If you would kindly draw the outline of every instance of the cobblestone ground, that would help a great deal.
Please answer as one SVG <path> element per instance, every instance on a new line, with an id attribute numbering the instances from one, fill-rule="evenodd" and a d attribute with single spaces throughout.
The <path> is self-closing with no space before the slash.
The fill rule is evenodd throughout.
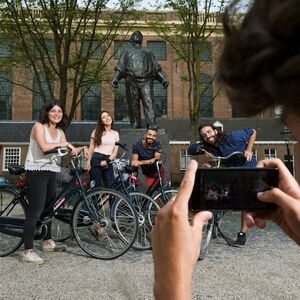
<path id="1" fill-rule="evenodd" d="M 152 291 L 153 273 L 152 257 L 150 251 L 143 252 L 131 251 L 116 260 L 110 261 L 103 261 L 90 258 L 73 242 L 68 241 L 68 252 L 60 253 L 40 254 L 47 259 L 46 264 L 39 266 L 25 265 L 18 262 L 16 253 L 8 257 L 0 258 L 0 299 L 96 299 L 153 299 Z M 266 230 L 253 229 L 248 233 L 247 247 L 240 249 L 227 246 L 225 241 L 219 238 L 212 241 L 205 259 L 197 263 L 193 277 L 193 299 L 300 299 L 300 248 L 279 231 L 274 225 L 269 224 Z M 227 234 L 234 238 L 239 228 L 239 213 L 228 213 L 224 219 L 222 226 Z M 37 243 L 37 247 L 41 244 Z"/>

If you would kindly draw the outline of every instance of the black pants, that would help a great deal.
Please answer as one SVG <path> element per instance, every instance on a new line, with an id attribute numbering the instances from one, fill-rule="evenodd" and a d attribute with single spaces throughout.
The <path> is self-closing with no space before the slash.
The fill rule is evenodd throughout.
<path id="1" fill-rule="evenodd" d="M 27 199 L 28 197 L 29 206 L 28 211 L 26 215 L 24 226 L 24 250 L 33 249 L 33 244 L 35 227 L 38 220 L 39 220 L 45 206 L 49 204 L 55 195 L 56 193 L 57 184 L 56 177 L 57 173 L 49 171 L 26 171 Z M 48 230 L 47 234 L 43 240 L 51 239 L 51 221 L 47 225 Z"/>
<path id="2" fill-rule="evenodd" d="M 101 168 L 100 164 L 102 160 L 106 160 L 109 156 L 110 155 L 105 155 L 100 153 L 94 152 L 91 160 L 90 179 L 95 181 L 95 187 L 104 187 L 108 188 L 111 187 L 114 181 L 114 177 L 113 168 L 112 164 L 108 164 L 108 168 Z"/>

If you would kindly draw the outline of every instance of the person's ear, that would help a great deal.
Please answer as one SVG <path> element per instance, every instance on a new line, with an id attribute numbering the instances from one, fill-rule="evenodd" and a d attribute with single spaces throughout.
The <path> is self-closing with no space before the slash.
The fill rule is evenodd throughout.
<path id="1" fill-rule="evenodd" d="M 218 135 L 218 130 L 216 129 L 214 129 L 215 134 Z"/>

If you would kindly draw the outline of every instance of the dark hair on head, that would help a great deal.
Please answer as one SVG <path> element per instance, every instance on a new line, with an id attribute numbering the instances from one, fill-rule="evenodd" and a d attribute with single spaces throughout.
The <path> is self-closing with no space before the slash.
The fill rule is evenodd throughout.
<path id="1" fill-rule="evenodd" d="M 157 132 L 158 130 L 158 126 L 155 124 L 150 124 L 152 125 L 148 125 L 146 129 L 146 133 L 148 130 L 156 131 Z"/>
<path id="2" fill-rule="evenodd" d="M 38 122 L 42 124 L 48 124 L 49 126 L 49 119 L 48 114 L 51 109 L 55 106 L 59 106 L 62 110 L 63 114 L 62 120 L 56 125 L 56 127 L 61 129 L 64 130 L 66 126 L 67 122 L 63 105 L 61 105 L 59 101 L 53 101 L 55 102 L 48 103 L 43 106 L 40 113 L 38 118 Z"/>
<path id="3" fill-rule="evenodd" d="M 105 130 L 104 124 L 102 122 L 101 117 L 103 113 L 107 113 L 112 119 L 111 129 L 113 126 L 113 119 L 111 115 L 108 111 L 103 110 L 103 111 L 100 112 L 98 118 L 95 131 L 94 144 L 96 146 L 97 146 L 101 145 L 102 141 L 102 136 Z"/>
<path id="4" fill-rule="evenodd" d="M 268 108 L 277 105 L 283 105 L 285 111 L 293 111 L 300 115 L 299 95 L 300 91 L 300 44 L 298 40 L 300 29 L 300 9 L 299 0 L 255 0 L 240 24 L 234 20 L 236 8 L 240 1 L 235 0 L 226 10 L 223 19 L 225 42 L 219 65 L 218 75 L 221 82 L 225 83 L 229 97 L 233 107 L 248 115 L 254 115 Z"/>
<path id="5" fill-rule="evenodd" d="M 202 138 L 200 134 L 201 129 L 208 126 L 212 128 L 212 129 L 217 131 L 216 145 L 214 146 L 218 146 L 223 143 L 226 142 L 226 136 L 224 132 L 218 127 L 217 127 L 212 123 L 204 123 L 199 125 L 198 130 L 199 136 L 203 144 L 209 145 L 211 144 L 206 143 Z"/>

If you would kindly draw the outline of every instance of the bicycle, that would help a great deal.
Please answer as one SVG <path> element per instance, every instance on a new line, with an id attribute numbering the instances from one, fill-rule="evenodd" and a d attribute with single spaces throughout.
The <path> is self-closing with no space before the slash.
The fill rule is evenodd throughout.
<path id="1" fill-rule="evenodd" d="M 76 168 L 74 160 L 77 158 L 71 157 L 70 164 L 74 172 L 73 177 L 77 180 L 78 185 L 77 191 L 80 196 L 72 209 L 72 214 L 67 216 L 64 221 L 70 225 L 72 234 L 77 243 L 83 251 L 95 258 L 104 259 L 114 259 L 124 254 L 129 250 L 136 238 L 138 227 L 138 222 L 135 210 L 133 206 L 122 194 L 112 190 L 106 189 L 96 189 L 86 190 L 83 185 L 79 173 Z M 20 248 L 23 243 L 23 235 L 25 215 L 28 208 L 28 203 L 26 197 L 26 185 L 15 189 L 10 186 L 0 187 L 0 256 L 5 256 L 14 252 Z M 46 225 L 51 219 L 68 200 L 67 196 L 70 191 L 70 186 L 74 194 L 73 184 L 69 184 L 58 194 L 44 210 L 37 224 L 34 239 L 37 240 L 43 239 L 47 232 Z M 70 152 L 65 148 L 56 148 L 43 154 L 55 153 L 55 159 L 66 155 Z M 97 228 L 101 228 L 105 233 L 105 237 L 100 237 L 95 234 Z M 16 168 L 15 174 L 21 174 L 24 170 Z"/>
<path id="2" fill-rule="evenodd" d="M 112 188 L 124 194 L 127 198 L 133 205 L 135 209 L 137 214 L 139 227 L 136 239 L 132 246 L 135 250 L 151 250 L 151 231 L 154 224 L 156 214 L 160 208 L 154 200 L 149 196 L 143 193 L 136 191 L 136 185 L 138 184 L 138 180 L 134 174 L 134 170 L 130 164 L 129 160 L 124 158 L 128 150 L 125 145 L 120 143 L 115 143 L 122 148 L 124 151 L 121 157 L 111 162 L 115 166 L 114 169 L 116 173 L 115 177 L 115 181 Z"/>
<path id="3" fill-rule="evenodd" d="M 205 257 L 211 238 L 216 238 L 220 236 L 226 241 L 229 246 L 234 246 L 235 241 L 227 236 L 221 231 L 221 225 L 223 216 L 224 218 L 225 211 L 212 211 L 213 217 L 207 222 L 203 225 L 202 234 L 201 250 L 200 252 L 199 259 L 201 260 Z M 212 168 L 229 167 L 235 167 L 242 164 L 244 162 L 245 158 L 243 153 L 236 151 L 225 157 L 217 156 L 213 155 L 204 149 L 202 147 L 200 150 L 208 156 L 213 164 Z"/>

